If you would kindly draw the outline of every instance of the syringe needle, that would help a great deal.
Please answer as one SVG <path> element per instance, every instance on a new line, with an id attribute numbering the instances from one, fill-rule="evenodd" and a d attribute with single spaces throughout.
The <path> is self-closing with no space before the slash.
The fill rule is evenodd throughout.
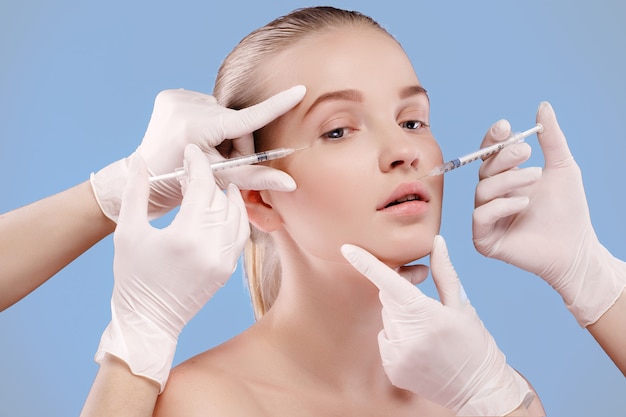
<path id="1" fill-rule="evenodd" d="M 491 155 L 500 151 L 504 148 L 512 144 L 518 143 L 534 133 L 540 133 L 543 131 L 543 127 L 539 122 L 534 127 L 523 132 L 514 134 L 505 140 L 478 150 L 478 151 L 465 155 L 447 162 L 435 167 L 428 173 L 418 178 L 418 180 L 431 176 L 441 175 L 452 170 L 470 163 L 479 159 L 483 159 Z"/>

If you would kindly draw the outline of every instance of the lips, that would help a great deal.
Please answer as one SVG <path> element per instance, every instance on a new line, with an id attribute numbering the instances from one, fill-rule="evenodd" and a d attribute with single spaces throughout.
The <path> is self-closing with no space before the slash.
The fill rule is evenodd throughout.
<path id="1" fill-rule="evenodd" d="M 409 201 L 421 200 L 421 199 L 418 195 L 412 194 L 403 197 L 399 199 L 393 201 L 385 206 L 385 208 L 388 207 L 399 204 Z"/>
<path id="2" fill-rule="evenodd" d="M 422 182 L 411 182 L 409 183 L 403 183 L 398 186 L 384 202 L 377 207 L 377 210 L 382 210 L 409 202 L 417 201 L 428 202 L 430 198 L 428 191 Z"/>

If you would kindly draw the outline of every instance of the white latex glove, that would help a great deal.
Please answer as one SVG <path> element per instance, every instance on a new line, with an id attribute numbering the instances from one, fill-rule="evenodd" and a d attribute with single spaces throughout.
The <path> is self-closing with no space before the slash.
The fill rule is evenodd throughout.
<path id="1" fill-rule="evenodd" d="M 118 225 L 114 235 L 115 252 L 114 263 L 114 288 L 111 302 L 112 320 L 104 332 L 96 356 L 96 361 L 100 362 L 106 352 L 127 363 L 133 373 L 159 382 L 162 391 L 169 374 L 178 337 L 184 326 L 225 283 L 233 272 L 249 234 L 249 226 L 245 207 L 237 187 L 231 184 L 226 194 L 217 187 L 206 157 L 196 145 L 188 145 L 185 154 L 189 178 L 179 212 L 169 226 L 163 229 L 152 228 L 146 214 L 149 191 L 146 168 L 139 155 L 131 157 L 129 179 L 124 195 Z"/>
<path id="2" fill-rule="evenodd" d="M 541 103 L 536 119 L 545 129 L 538 136 L 545 159 L 544 169 L 536 167 L 520 169 L 516 167 L 530 157 L 530 146 L 523 143 L 506 148 L 483 163 L 479 171 L 480 181 L 477 187 L 473 220 L 473 238 L 476 249 L 483 255 L 502 260 L 538 275 L 559 292 L 568 308 L 583 328 L 595 322 L 617 299 L 626 285 L 626 264 L 614 258 L 599 242 L 592 226 L 580 170 L 569 150 L 566 139 L 559 126 L 554 111 L 548 103 Z M 482 143 L 486 146 L 508 137 L 510 130 L 508 123 L 502 122 L 493 126 Z"/>
<path id="3" fill-rule="evenodd" d="M 384 368 L 389 379 L 395 386 L 412 391 L 454 411 L 461 416 L 499 416 L 508 414 L 523 404 L 526 408 L 535 396 L 524 379 L 506 363 L 506 359 L 485 327 L 467 298 L 449 258 L 445 242 L 441 236 L 436 236 L 431 256 L 431 270 L 441 301 L 427 297 L 416 287 L 365 250 L 352 245 L 343 245 L 342 250 L 344 257 L 379 289 L 384 329 L 379 334 L 378 341 Z"/>
<path id="4" fill-rule="evenodd" d="M 145 160 L 151 175 L 159 175 L 169 173 L 182 166 L 184 149 L 187 144 L 196 144 L 207 154 L 226 139 L 232 139 L 232 146 L 225 147 L 228 151 L 226 158 L 255 153 L 252 133 L 291 109 L 303 99 L 306 90 L 304 86 L 297 86 L 279 93 L 256 105 L 237 111 L 220 106 L 213 96 L 183 89 L 162 91 L 156 98 L 151 118 L 143 140 L 137 150 Z M 128 160 L 124 158 L 109 165 L 91 176 L 90 180 L 97 200 L 104 214 L 116 222 L 128 173 Z M 252 189 L 272 189 L 280 191 L 292 191 L 296 187 L 292 178 L 284 172 L 265 166 L 247 166 L 221 171 L 218 176 L 222 184 L 235 183 L 239 188 Z M 178 179 L 173 179 L 151 183 L 149 211 L 151 219 L 161 216 L 180 204 L 182 196 Z"/>

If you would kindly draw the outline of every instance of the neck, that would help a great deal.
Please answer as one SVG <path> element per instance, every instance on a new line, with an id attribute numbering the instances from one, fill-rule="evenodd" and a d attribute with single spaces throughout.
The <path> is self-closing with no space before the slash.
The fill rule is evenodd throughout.
<path id="1" fill-rule="evenodd" d="M 282 262 L 283 276 L 279 295 L 271 309 L 258 323 L 258 327 L 266 332 L 267 340 L 278 353 L 304 369 L 313 378 L 339 388 L 361 386 L 370 390 L 374 387 L 389 387 L 388 381 L 383 370 L 377 341 L 378 333 L 382 330 L 381 307 L 378 297 L 378 289 L 347 263 L 325 262 L 318 259 L 308 262 L 301 258 L 296 262 Z M 380 380 L 380 385 L 371 383 Z"/>

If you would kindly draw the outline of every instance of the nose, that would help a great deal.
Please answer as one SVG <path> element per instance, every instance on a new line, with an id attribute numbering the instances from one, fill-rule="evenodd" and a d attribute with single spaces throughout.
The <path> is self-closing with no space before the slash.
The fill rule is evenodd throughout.
<path id="1" fill-rule="evenodd" d="M 398 169 L 405 170 L 417 170 L 420 158 L 420 152 L 417 139 L 414 137 L 407 137 L 407 133 L 400 129 L 389 131 L 381 141 L 381 148 L 379 161 L 381 172 L 387 172 Z"/>

